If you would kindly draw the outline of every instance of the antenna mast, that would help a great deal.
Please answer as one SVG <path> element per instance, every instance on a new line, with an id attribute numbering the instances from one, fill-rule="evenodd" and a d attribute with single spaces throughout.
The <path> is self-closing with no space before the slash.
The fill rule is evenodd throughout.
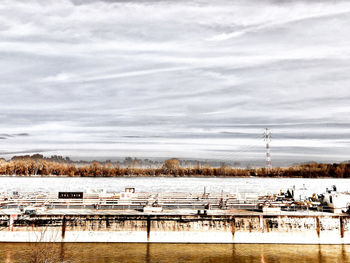
<path id="1" fill-rule="evenodd" d="M 266 127 L 264 134 L 264 139 L 266 142 L 266 164 L 267 172 L 270 173 L 272 168 L 271 161 L 270 149 L 271 135 L 271 131 L 267 128 Z"/>

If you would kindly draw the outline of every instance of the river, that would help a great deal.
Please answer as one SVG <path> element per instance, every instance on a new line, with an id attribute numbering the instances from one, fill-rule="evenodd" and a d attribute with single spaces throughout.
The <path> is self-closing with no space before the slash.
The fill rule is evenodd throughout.
<path id="1" fill-rule="evenodd" d="M 3 243 L 0 247 L 0 262 L 15 263 L 36 262 L 31 260 L 35 251 L 46 254 L 48 250 L 50 255 L 64 261 L 72 263 L 79 262 L 104 263 L 121 262 L 199 262 L 245 262 L 269 263 L 280 262 L 350 262 L 350 246 L 346 245 L 282 245 L 276 244 L 272 245 L 230 244 L 153 244 L 131 243 L 77 243 L 55 244 Z M 263 193 L 274 192 L 294 186 L 299 187 L 303 185 L 316 193 L 321 193 L 328 187 L 335 184 L 340 191 L 350 191 L 350 179 L 311 179 L 251 178 L 136 178 L 70 178 L 64 177 L 60 178 L 44 177 L 0 177 L 0 192 L 16 191 L 25 192 L 39 191 L 46 192 L 71 191 L 90 191 L 98 189 L 105 189 L 110 192 L 120 192 L 126 187 L 135 187 L 138 192 L 202 192 L 204 187 L 210 192 L 258 192 Z"/>
<path id="2" fill-rule="evenodd" d="M 104 189 L 109 192 L 118 192 L 123 191 L 125 187 L 135 187 L 137 192 L 172 192 L 201 193 L 206 186 L 206 191 L 210 193 L 229 192 L 245 192 L 278 193 L 281 189 L 284 190 L 293 186 L 300 187 L 304 185 L 313 192 L 320 194 L 333 185 L 336 185 L 339 191 L 350 191 L 350 179 L 314 179 L 292 178 L 197 178 L 149 177 L 106 178 L 84 178 L 78 177 L 74 178 L 68 177 L 0 177 L 0 192 L 9 192 L 13 191 L 28 192 L 50 192 L 54 193 L 60 191 L 91 191 L 99 189 Z"/>
<path id="3" fill-rule="evenodd" d="M 46 244 L 43 250 L 43 245 L 23 243 L 3 243 L 0 247 L 0 262 L 9 263 L 17 263 L 33 262 L 33 256 L 38 254 L 32 251 L 43 251 L 39 253 L 46 253 L 45 249 L 50 250 L 48 258 L 52 259 L 56 257 L 64 262 L 77 263 L 75 262 L 104 263 L 126 262 L 166 263 L 170 262 L 187 263 L 223 262 L 248 263 L 292 263 L 296 262 L 301 263 L 306 262 L 321 263 L 350 262 L 350 246 L 344 245 L 260 245 L 234 244 L 150 244 L 116 243 L 112 244 L 102 243 L 77 243 L 55 244 Z M 54 260 L 52 262 L 58 262 Z"/>

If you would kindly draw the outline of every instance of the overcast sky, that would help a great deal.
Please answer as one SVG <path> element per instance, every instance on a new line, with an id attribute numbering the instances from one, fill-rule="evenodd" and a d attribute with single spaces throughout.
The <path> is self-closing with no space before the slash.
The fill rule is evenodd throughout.
<path id="1" fill-rule="evenodd" d="M 197 159 L 219 159 L 235 161 L 246 160 L 263 164 L 264 152 L 263 129 L 269 126 L 274 137 L 271 145 L 272 163 L 281 165 L 304 161 L 341 161 L 350 159 L 350 1 L 272 1 L 263 0 L 239 1 L 223 0 L 207 1 L 65 0 L 0 0 L 0 155 L 7 158 L 15 154 L 40 152 L 46 155 L 58 154 L 80 159 L 110 159 L 127 156 L 138 157 L 173 157 Z"/>

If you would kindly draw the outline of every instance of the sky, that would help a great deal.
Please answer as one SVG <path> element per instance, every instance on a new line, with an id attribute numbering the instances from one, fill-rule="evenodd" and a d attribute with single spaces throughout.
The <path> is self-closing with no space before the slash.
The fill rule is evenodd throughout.
<path id="1" fill-rule="evenodd" d="M 269 127 L 272 133 L 271 152 L 273 166 L 312 161 L 335 162 L 350 160 L 350 1 L 226 0 L 205 1 L 193 0 L 107 0 L 0 0 L 0 157 L 9 158 L 14 155 L 38 153 L 46 155 L 65 155 L 76 159 L 97 160 L 123 158 L 128 156 L 140 158 L 172 158 L 218 160 L 264 165 L 265 155 L 264 128 Z"/>

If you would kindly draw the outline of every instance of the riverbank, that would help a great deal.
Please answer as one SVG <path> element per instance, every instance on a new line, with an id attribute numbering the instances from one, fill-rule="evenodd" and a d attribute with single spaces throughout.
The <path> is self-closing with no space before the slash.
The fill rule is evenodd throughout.
<path id="1" fill-rule="evenodd" d="M 321 178 L 325 177 L 332 178 L 350 178 L 350 162 L 334 164 L 318 163 L 311 163 L 287 167 L 276 167 L 271 169 L 261 168 L 238 168 L 225 165 L 218 167 L 210 167 L 209 165 L 181 166 L 181 162 L 177 159 L 171 159 L 167 160 L 155 167 L 153 166 L 148 167 L 140 166 L 136 163 L 124 166 L 119 163 L 106 162 L 76 163 L 63 159 L 58 161 L 41 157 L 36 158 L 30 157 L 17 157 L 8 161 L 4 160 L 0 160 L 0 175 L 31 176 L 57 176 L 80 177 L 248 177 L 298 178 Z"/>

